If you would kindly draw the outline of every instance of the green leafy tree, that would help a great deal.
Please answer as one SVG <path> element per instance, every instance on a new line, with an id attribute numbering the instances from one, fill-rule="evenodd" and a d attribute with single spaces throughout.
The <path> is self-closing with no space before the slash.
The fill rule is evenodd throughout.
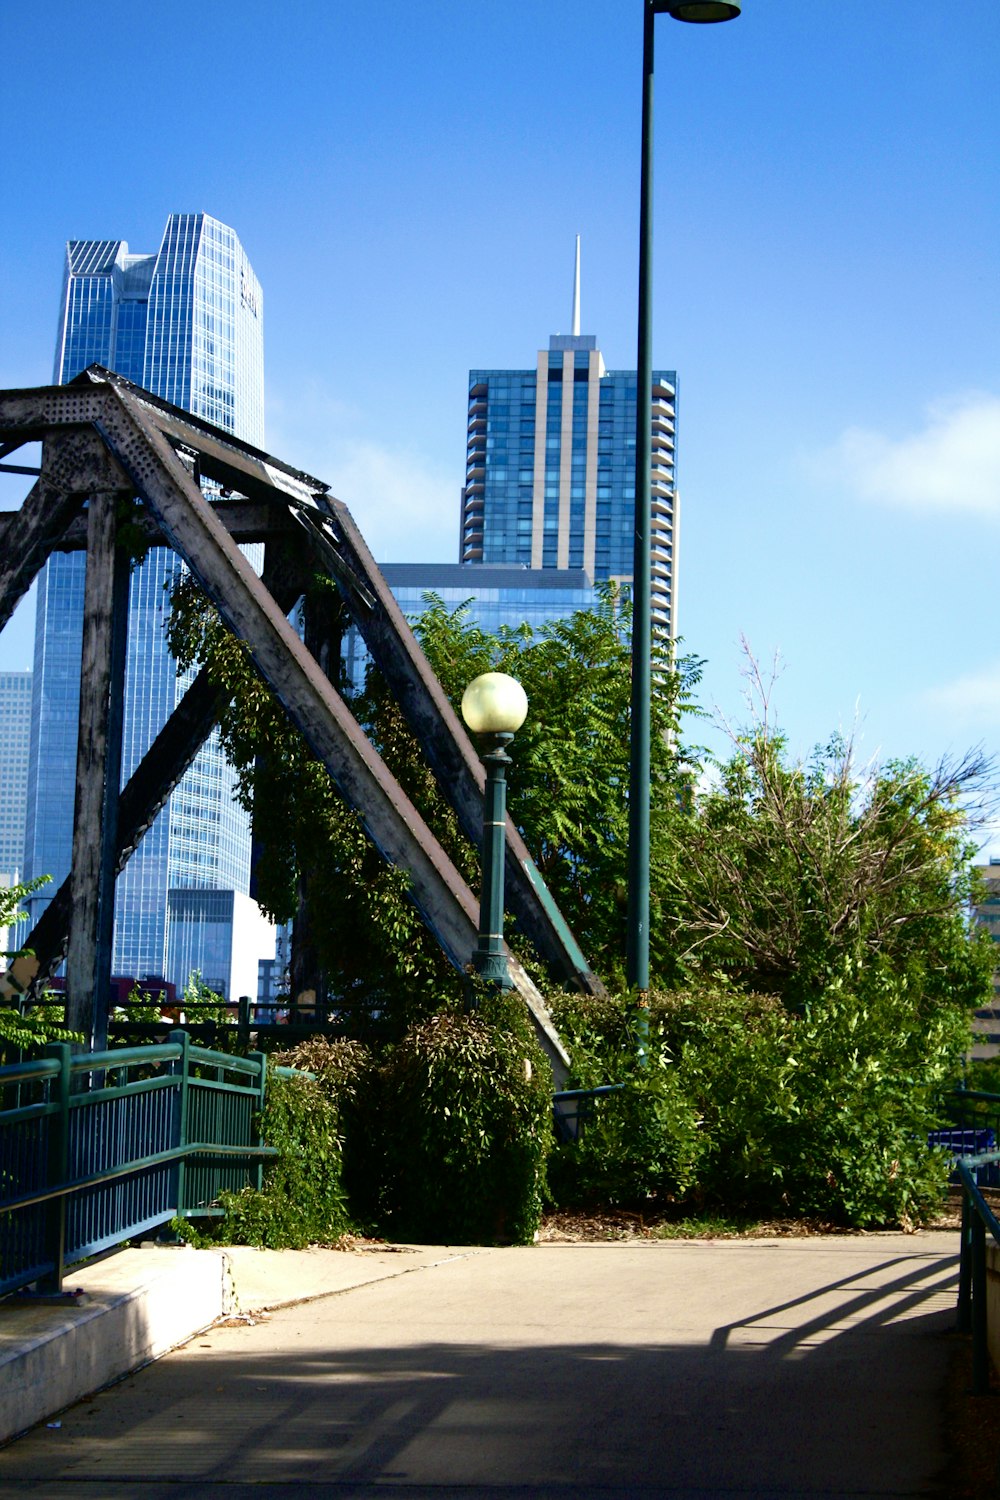
<path id="1" fill-rule="evenodd" d="M 608 587 L 597 607 L 534 631 L 527 625 L 492 635 L 471 622 L 467 606 L 449 611 L 434 594 L 414 627 L 425 654 L 457 709 L 467 683 L 485 670 L 508 670 L 523 683 L 530 702 L 529 720 L 516 738 L 508 807 L 562 910 L 594 964 L 612 971 L 624 961 L 626 896 L 630 603 L 616 589 Z M 316 936 L 334 992 L 375 1003 L 404 991 L 417 1011 L 455 988 L 454 978 L 407 896 L 407 876 L 385 865 L 332 781 L 254 671 L 246 647 L 231 635 L 193 583 L 186 579 L 174 591 L 169 643 L 183 670 L 207 666 L 221 693 L 221 741 L 238 775 L 238 796 L 254 816 L 255 833 L 267 853 L 258 870 L 258 900 L 275 921 L 294 916 L 303 881 L 308 880 L 311 905 L 324 914 Z M 364 729 L 467 880 L 478 882 L 478 861 L 394 700 L 376 670 L 351 705 Z M 652 836 L 654 869 L 672 867 L 679 847 L 672 828 L 691 789 L 693 763 L 676 748 L 679 713 L 690 708 L 700 664 L 658 651 L 654 666 Z M 672 972 L 671 952 L 659 945 L 660 971 Z M 666 881 L 654 878 L 654 891 L 666 890 Z"/>
<path id="2" fill-rule="evenodd" d="M 467 683 L 482 671 L 502 670 L 518 678 L 527 693 L 530 715 L 512 745 L 508 807 L 552 893 L 593 964 L 610 975 L 620 971 L 624 963 L 627 886 L 629 742 L 631 674 L 631 604 L 627 595 L 608 585 L 595 607 L 540 627 L 501 628 L 495 637 L 471 622 L 467 605 L 451 611 L 432 593 L 414 628 L 428 659 L 457 709 Z M 670 890 L 669 872 L 677 872 L 683 811 L 691 796 L 696 760 L 680 743 L 681 715 L 696 712 L 693 697 L 702 664 L 691 656 L 673 656 L 659 639 L 654 641 L 651 763 L 651 964 L 662 977 L 676 977 L 677 969 L 670 945 L 661 940 L 665 933 L 661 901 Z"/>
<path id="3" fill-rule="evenodd" d="M 992 960 L 990 945 L 969 933 L 968 910 L 973 884 L 969 797 L 978 798 L 989 780 L 990 766 L 977 754 L 929 771 L 915 761 L 899 761 L 857 772 L 850 744 L 835 738 L 806 765 L 789 762 L 782 736 L 760 727 L 740 740 L 731 759 L 721 767 L 718 782 L 700 797 L 687 826 L 682 878 L 675 883 L 672 936 L 693 972 L 722 972 L 744 989 L 779 995 L 788 1007 L 799 1010 L 846 971 L 864 987 L 866 973 L 892 973 L 906 981 L 913 1005 L 974 1007 L 988 994 Z"/>
<path id="4" fill-rule="evenodd" d="M 37 1006 L 23 1013 L 17 1006 L 0 1004 L 0 1066 L 39 1054 L 50 1041 L 82 1042 L 82 1035 L 67 1029 L 60 1020 L 61 1010 L 49 1005 Z M 26 920 L 26 914 L 19 905 L 25 898 L 49 882 L 50 876 L 41 876 L 31 881 L 0 888 L 0 928 L 14 928 Z M 30 950 L 15 947 L 2 955 L 10 960 Z"/>

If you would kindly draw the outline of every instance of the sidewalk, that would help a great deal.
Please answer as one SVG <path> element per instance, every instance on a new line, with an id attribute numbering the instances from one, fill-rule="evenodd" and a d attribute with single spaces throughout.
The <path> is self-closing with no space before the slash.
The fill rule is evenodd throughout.
<path id="1" fill-rule="evenodd" d="M 557 1245 L 503 1249 L 280 1253 L 236 1251 L 232 1271 L 241 1312 L 119 1385 L 63 1414 L 59 1428 L 40 1426 L 0 1453 L 0 1495 L 47 1500 L 208 1500 L 383 1496 L 386 1490 L 459 1500 L 503 1494 L 569 1500 L 615 1496 L 924 1496 L 938 1494 L 945 1460 L 942 1403 L 954 1318 L 957 1234 L 937 1233 L 783 1240 Z M 295 1303 L 255 1319 L 252 1310 L 291 1301 Z"/>
<path id="2" fill-rule="evenodd" d="M 320 1250 L 274 1252 L 238 1247 L 209 1251 L 153 1246 L 121 1251 L 65 1277 L 65 1291 L 79 1297 L 59 1304 L 15 1299 L 0 1301 L 0 1443 L 58 1412 L 62 1408 L 159 1357 L 225 1317 L 237 1316 L 333 1294 L 433 1263 L 448 1251 L 431 1248 L 389 1247 L 350 1253 Z"/>

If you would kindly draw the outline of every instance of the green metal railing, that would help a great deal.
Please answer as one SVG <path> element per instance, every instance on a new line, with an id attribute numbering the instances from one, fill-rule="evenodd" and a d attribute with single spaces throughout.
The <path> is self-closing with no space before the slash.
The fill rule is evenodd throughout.
<path id="1" fill-rule="evenodd" d="M 1000 1224 L 981 1189 L 1000 1185 L 1000 1094 L 961 1089 L 951 1096 L 955 1130 L 935 1132 L 932 1142 L 952 1150 L 955 1178 L 962 1191 L 961 1245 L 957 1321 L 958 1331 L 971 1334 L 973 1393 L 980 1396 L 989 1390 L 989 1298 L 987 1292 L 987 1230 L 1000 1246 Z M 940 1139 L 952 1135 L 952 1140 Z"/>
<path id="2" fill-rule="evenodd" d="M 302 1003 L 289 997 L 262 1003 L 241 996 L 234 1004 L 177 1000 L 172 1002 L 148 1000 L 116 1002 L 108 1022 L 108 1035 L 113 1041 L 137 1045 L 169 1040 L 174 1031 L 182 1029 L 200 1044 L 220 1050 L 231 1047 L 246 1049 L 252 1040 L 290 1045 L 315 1035 L 339 1036 L 356 1029 L 359 1019 L 377 1031 L 378 1023 L 371 1010 L 378 1002 L 335 999 Z M 38 1001 L 20 997 L 17 1004 L 26 1013 L 42 1003 L 61 1020 L 66 1016 L 61 994 L 50 994 Z"/>
<path id="3" fill-rule="evenodd" d="M 963 1191 L 960 1270 L 957 1325 L 960 1332 L 972 1333 L 973 1394 L 986 1394 L 989 1389 L 989 1339 L 986 1234 L 988 1229 L 996 1244 L 1000 1245 L 1000 1224 L 983 1195 L 976 1179 L 976 1169 L 985 1162 L 1000 1162 L 1000 1150 L 980 1156 L 956 1160 L 956 1169 Z"/>
<path id="4" fill-rule="evenodd" d="M 260 1185 L 264 1159 L 277 1153 L 259 1140 L 258 1121 L 265 1097 L 267 1069 L 263 1054 L 238 1057 L 196 1046 L 184 1031 L 175 1031 L 167 1043 L 76 1055 L 67 1044 L 52 1044 L 41 1059 L 0 1069 L 0 1295 L 36 1283 L 48 1291 L 60 1291 L 65 1268 L 173 1219 L 218 1214 L 219 1192 Z"/>

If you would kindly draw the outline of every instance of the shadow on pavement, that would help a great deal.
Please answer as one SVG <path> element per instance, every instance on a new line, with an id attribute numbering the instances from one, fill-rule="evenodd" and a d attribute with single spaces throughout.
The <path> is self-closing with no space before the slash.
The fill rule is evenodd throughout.
<path id="1" fill-rule="evenodd" d="M 449 1339 L 411 1339 L 370 1288 L 341 1301 L 343 1347 L 313 1305 L 284 1310 L 263 1326 L 214 1329 L 176 1354 L 64 1414 L 60 1429 L 38 1428 L 0 1454 L 0 1495 L 47 1500 L 175 1500 L 218 1495 L 223 1500 L 273 1500 L 286 1496 L 372 1497 L 399 1488 L 410 1499 L 466 1500 L 493 1494 L 584 1500 L 609 1497 L 940 1495 L 942 1396 L 952 1341 L 956 1269 L 953 1257 L 910 1256 L 882 1261 L 720 1327 L 685 1330 L 670 1338 L 593 1339 L 577 1326 L 563 1341 L 524 1336 L 473 1342 L 452 1327 Z M 423 1305 L 422 1330 L 436 1313 Z M 369 1321 L 364 1343 L 357 1335 L 363 1318 Z M 442 1327 L 454 1316 L 439 1308 Z"/>

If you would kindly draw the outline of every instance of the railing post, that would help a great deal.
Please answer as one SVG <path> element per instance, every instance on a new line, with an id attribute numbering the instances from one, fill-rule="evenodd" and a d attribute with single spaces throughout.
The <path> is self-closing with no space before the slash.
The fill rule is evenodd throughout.
<path id="1" fill-rule="evenodd" d="M 972 1329 L 973 1351 L 972 1371 L 973 1395 L 987 1394 L 989 1387 L 989 1368 L 987 1306 L 987 1280 L 985 1226 L 979 1214 L 973 1213 L 971 1255 L 972 1303 L 973 1325 Z"/>
<path id="2" fill-rule="evenodd" d="M 258 1119 L 263 1112 L 265 1106 L 267 1078 L 267 1055 L 260 1051 L 249 1054 L 250 1058 L 256 1061 L 259 1065 L 257 1113 Z M 254 1185 L 259 1192 L 263 1186 L 263 1174 L 264 1164 L 262 1159 L 258 1159 L 254 1171 Z M 258 1123 L 251 1131 L 251 1144 L 258 1147 L 261 1143 L 261 1132 Z"/>
<path id="3" fill-rule="evenodd" d="M 190 1038 L 187 1032 L 174 1030 L 171 1038 L 180 1045 L 180 1055 L 176 1065 L 179 1080 L 178 1091 L 178 1117 L 177 1146 L 184 1149 L 188 1144 L 189 1088 L 189 1058 Z M 182 1155 L 178 1160 L 177 1177 L 177 1216 L 182 1217 L 186 1208 L 186 1157 Z"/>
<path id="4" fill-rule="evenodd" d="M 240 1047 L 248 1047 L 250 1038 L 251 1001 L 249 996 L 239 996 L 238 1001 L 238 1010 L 237 1014 L 238 1024 L 238 1043 Z"/>
<path id="5" fill-rule="evenodd" d="M 67 1043 L 50 1043 L 44 1053 L 59 1063 L 59 1071 L 50 1088 L 54 1088 L 56 1109 L 48 1118 L 47 1185 L 50 1189 L 55 1186 L 66 1187 L 69 1174 L 69 1133 L 72 1047 Z M 42 1280 L 41 1287 L 45 1293 L 60 1294 L 62 1290 L 66 1241 L 66 1195 L 61 1192 L 49 1202 L 46 1247 L 52 1262 L 52 1271 Z"/>
<path id="6" fill-rule="evenodd" d="M 967 1192 L 963 1188 L 960 1242 L 960 1260 L 956 1328 L 957 1332 L 966 1334 L 972 1329 L 971 1276 L 972 1223 L 974 1212 Z"/>

